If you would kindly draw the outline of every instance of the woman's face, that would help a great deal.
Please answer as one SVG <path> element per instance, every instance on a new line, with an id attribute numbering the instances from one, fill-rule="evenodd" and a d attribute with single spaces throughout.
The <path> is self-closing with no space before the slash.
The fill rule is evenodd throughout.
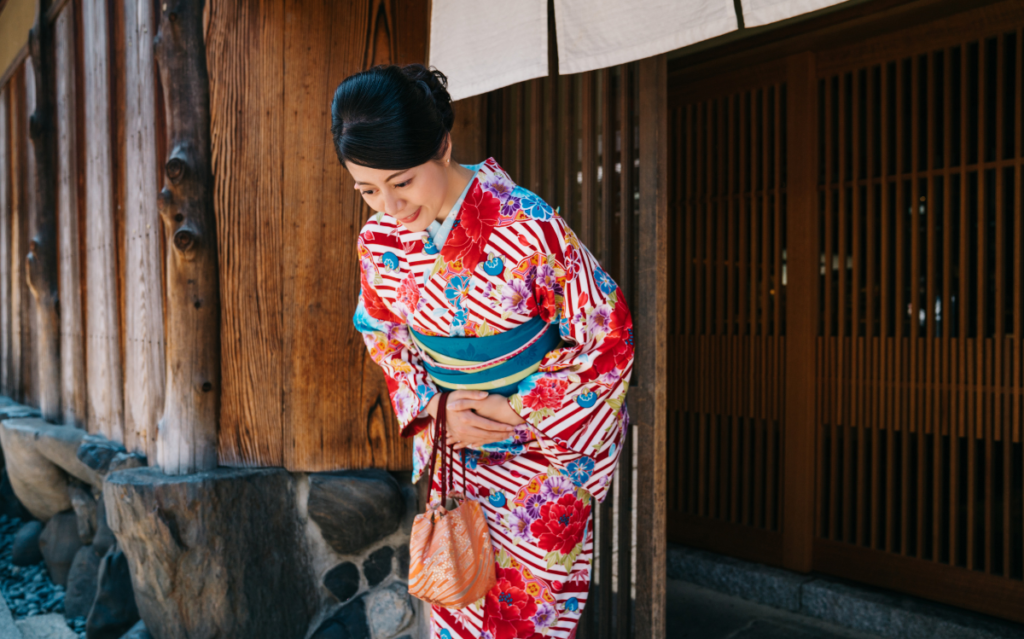
<path id="1" fill-rule="evenodd" d="M 355 181 L 355 186 L 371 209 L 392 216 L 408 230 L 415 232 L 426 230 L 442 211 L 446 198 L 449 181 L 444 161 L 432 160 L 415 167 L 399 171 L 375 169 L 347 162 L 346 167 Z"/>

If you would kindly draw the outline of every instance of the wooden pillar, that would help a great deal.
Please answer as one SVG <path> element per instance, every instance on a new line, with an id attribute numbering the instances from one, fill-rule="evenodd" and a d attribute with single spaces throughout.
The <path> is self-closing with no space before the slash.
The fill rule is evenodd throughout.
<path id="1" fill-rule="evenodd" d="M 642 60 L 639 64 L 639 259 L 636 286 L 645 294 L 637 296 L 637 307 L 633 313 L 636 350 L 634 369 L 635 385 L 630 392 L 634 426 L 637 430 L 637 496 L 636 637 L 665 638 L 666 548 L 666 509 L 667 331 L 668 144 L 667 60 L 665 54 Z"/>
<path id="2" fill-rule="evenodd" d="M 814 171 L 815 145 L 814 57 L 810 52 L 791 57 L 787 62 L 787 231 L 786 406 L 786 426 L 783 456 L 783 565 L 789 569 L 806 572 L 812 569 L 816 438 L 814 386 L 818 308 L 816 303 L 818 286 L 817 219 L 816 211 L 817 185 Z"/>
<path id="3" fill-rule="evenodd" d="M 175 475 L 211 469 L 217 466 L 217 426 L 220 391 L 220 338 L 217 239 L 213 210 L 210 140 L 209 86 L 203 30 L 203 0 L 182 0 L 174 4 L 162 4 L 159 31 L 155 40 L 155 53 L 163 89 L 168 138 L 164 185 L 157 199 L 166 237 L 167 342 L 165 404 L 157 435 L 157 463 L 165 474 Z"/>
<path id="4" fill-rule="evenodd" d="M 30 118 L 30 134 L 33 145 L 36 171 L 34 189 L 35 213 L 30 220 L 29 252 L 26 257 L 27 282 L 34 300 L 37 337 L 36 343 L 37 373 L 40 409 L 44 419 L 53 422 L 62 420 L 60 381 L 60 321 L 58 311 L 58 272 L 56 220 L 56 135 L 54 101 L 54 45 L 53 30 L 47 18 L 48 1 L 40 0 L 38 6 L 37 21 L 30 33 L 29 45 L 35 82 L 35 109 Z"/>

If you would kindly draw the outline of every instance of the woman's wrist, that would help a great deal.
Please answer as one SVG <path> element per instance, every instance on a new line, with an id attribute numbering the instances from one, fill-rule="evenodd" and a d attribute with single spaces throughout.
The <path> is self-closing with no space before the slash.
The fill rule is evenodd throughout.
<path id="1" fill-rule="evenodd" d="M 432 398 L 428 402 L 426 409 L 431 418 L 436 418 L 440 397 L 440 392 L 434 394 Z"/>

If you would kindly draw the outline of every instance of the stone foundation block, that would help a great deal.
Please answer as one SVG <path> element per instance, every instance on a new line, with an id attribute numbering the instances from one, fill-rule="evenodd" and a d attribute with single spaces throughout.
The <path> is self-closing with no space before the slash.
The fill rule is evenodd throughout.
<path id="1" fill-rule="evenodd" d="M 141 618 L 155 639 L 209 639 L 229 637 L 252 639 L 279 639 L 305 636 L 318 607 L 318 585 L 307 554 L 304 522 L 299 518 L 294 477 L 283 469 L 221 469 L 184 476 L 166 476 L 153 467 L 111 472 L 105 479 L 103 492 L 109 525 L 126 557 Z"/>

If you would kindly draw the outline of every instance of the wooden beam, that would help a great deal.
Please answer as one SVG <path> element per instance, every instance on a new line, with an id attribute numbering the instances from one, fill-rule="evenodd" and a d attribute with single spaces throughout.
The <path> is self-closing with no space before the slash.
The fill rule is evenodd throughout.
<path id="1" fill-rule="evenodd" d="M 811 570 L 814 527 L 815 452 L 816 448 L 815 393 L 809 391 L 815 384 L 817 296 L 818 267 L 815 156 L 815 65 L 813 53 L 803 53 L 789 58 L 787 65 L 787 176 L 787 291 L 786 392 L 786 435 L 783 439 L 784 451 L 783 565 L 789 569 L 805 572 Z"/>
<path id="2" fill-rule="evenodd" d="M 665 638 L 666 546 L 666 476 L 665 457 L 667 406 L 667 288 L 668 176 L 667 60 L 665 54 L 642 60 L 639 64 L 639 193 L 639 255 L 643 256 L 638 264 L 637 289 L 643 292 L 633 313 L 636 339 L 635 382 L 630 398 L 636 407 L 634 422 L 638 435 L 637 506 L 636 637 Z"/>
<path id="3" fill-rule="evenodd" d="M 37 335 L 36 346 L 37 379 L 40 409 L 44 419 L 55 423 L 62 418 L 60 383 L 60 331 L 58 278 L 56 198 L 56 151 L 57 133 L 55 123 L 54 94 L 54 48 L 53 27 L 46 18 L 49 2 L 41 0 L 38 5 L 37 21 L 30 33 L 29 45 L 35 82 L 35 109 L 30 118 L 30 134 L 33 146 L 36 170 L 34 187 L 35 211 L 29 222 L 29 251 L 26 257 L 27 280 L 34 302 Z"/>
<path id="4" fill-rule="evenodd" d="M 217 466 L 217 431 L 220 391 L 220 332 L 217 239 L 212 196 L 209 90 L 203 27 L 203 0 L 182 0 L 175 4 L 161 4 L 160 25 L 154 45 L 163 91 L 168 139 L 163 188 L 157 198 L 166 238 L 167 343 L 165 404 L 157 435 L 157 463 L 165 474 L 176 475 L 212 469 Z"/>
<path id="5" fill-rule="evenodd" d="M 67 4 L 54 21 L 55 41 L 57 164 L 57 206 L 59 254 L 60 352 L 60 386 L 63 424 L 82 428 L 86 426 L 86 382 L 84 356 L 78 192 L 77 96 L 75 30 L 75 4 Z"/>

